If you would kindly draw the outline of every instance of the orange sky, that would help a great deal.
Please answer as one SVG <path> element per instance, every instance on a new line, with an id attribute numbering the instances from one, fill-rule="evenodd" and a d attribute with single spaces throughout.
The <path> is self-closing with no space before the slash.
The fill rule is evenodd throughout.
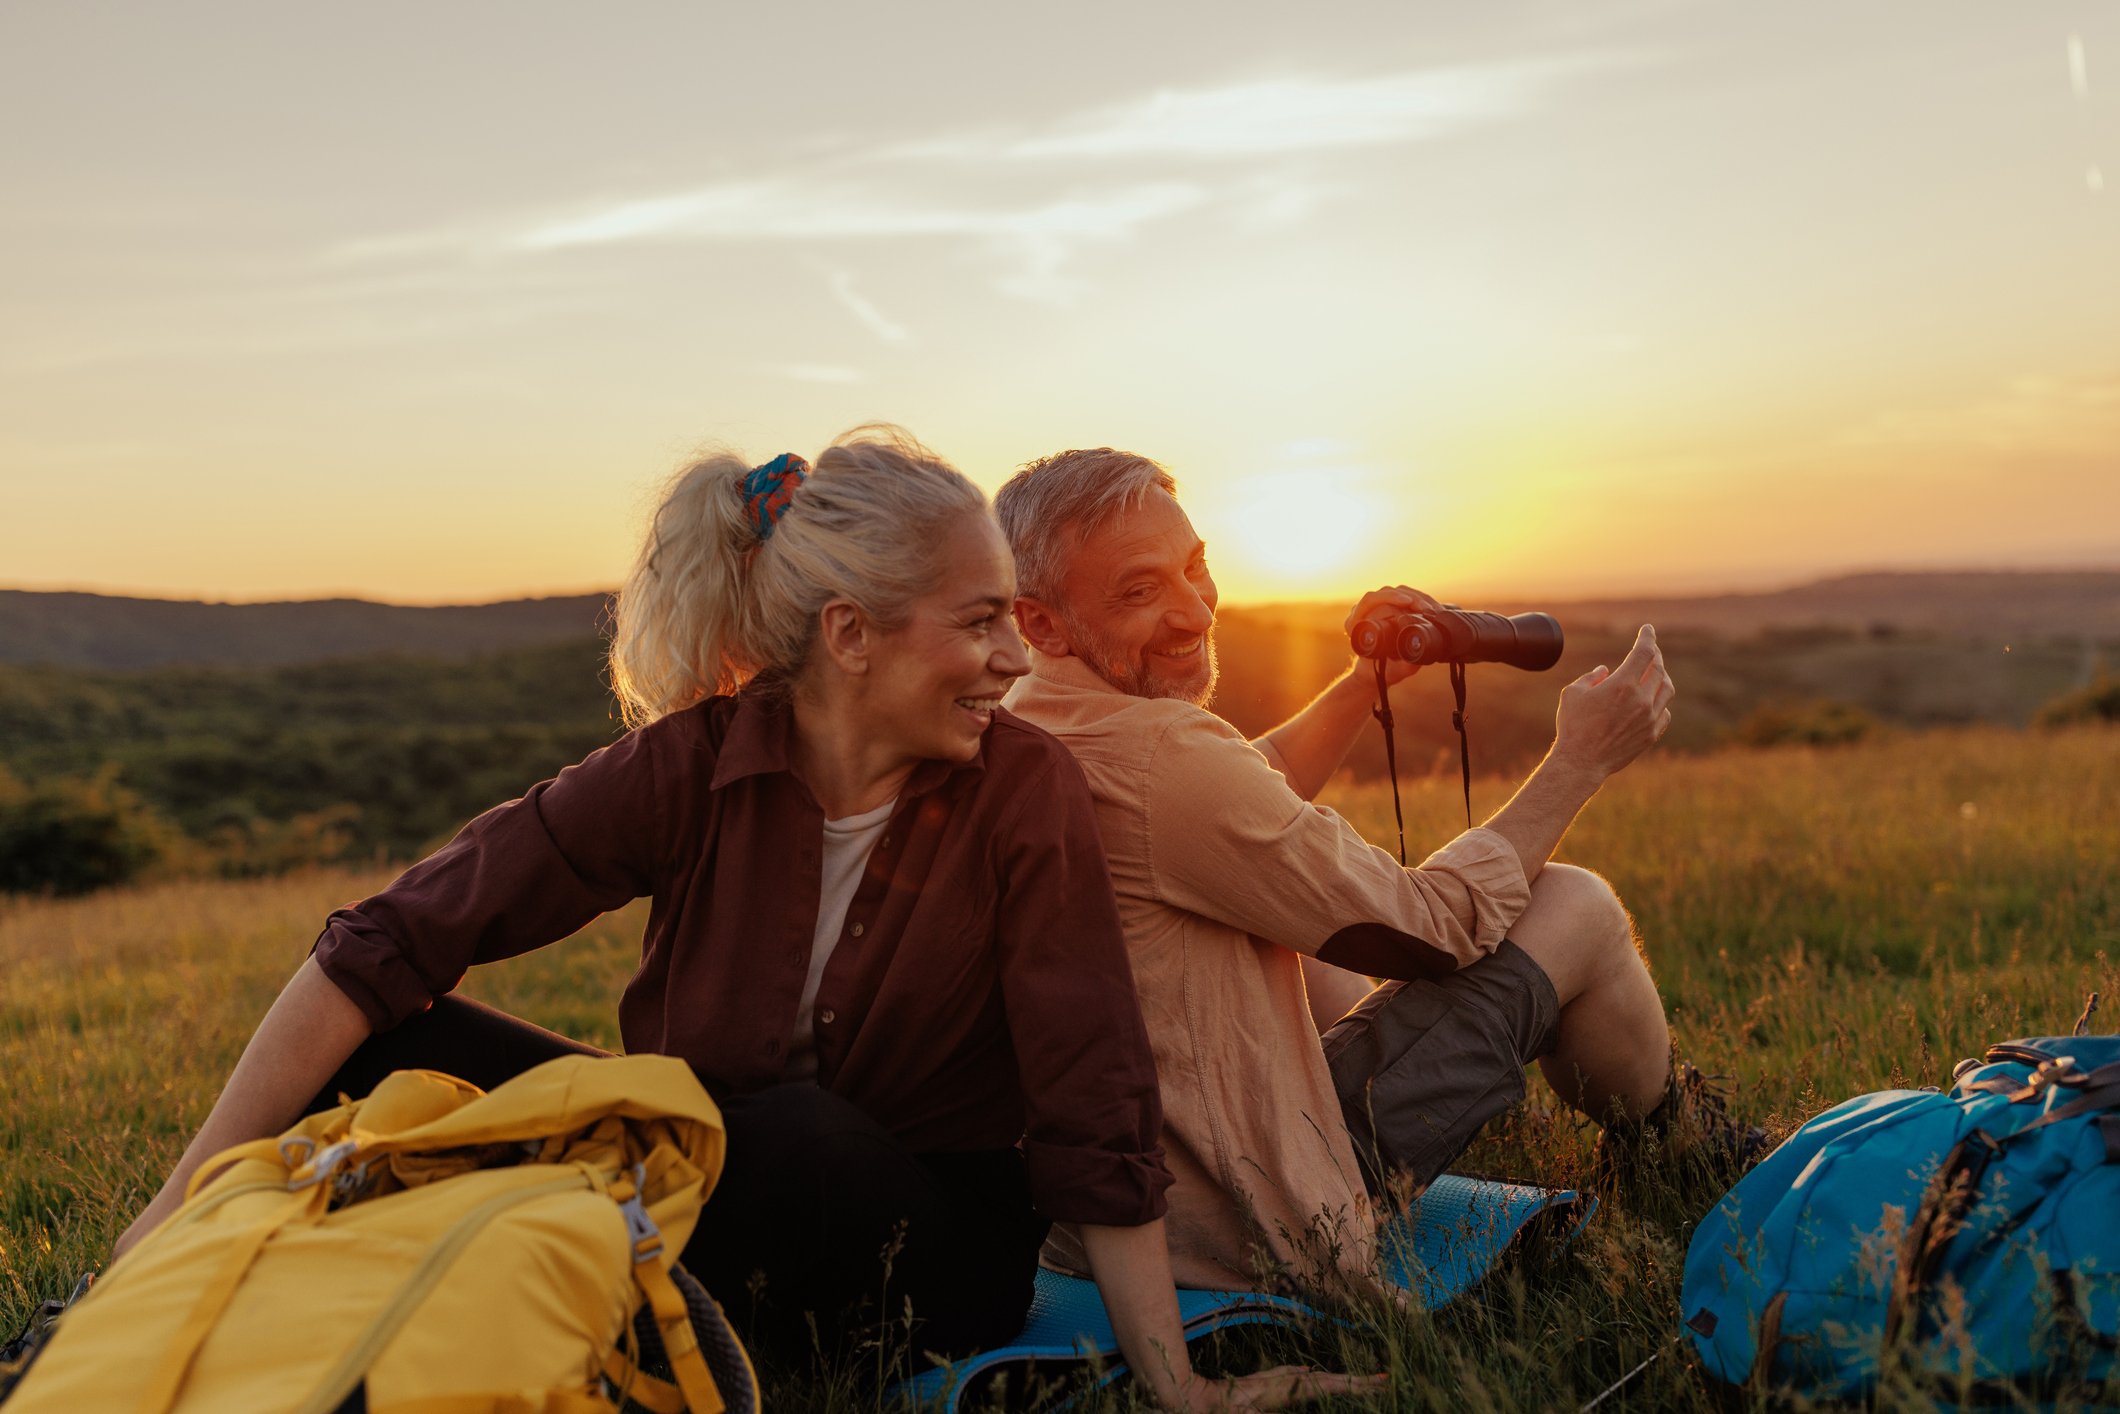
<path id="1" fill-rule="evenodd" d="M 868 418 L 899 420 L 991 487 L 1021 461 L 1067 445 L 1127 445 L 1174 466 L 1230 599 L 1343 596 L 1384 580 L 1511 596 L 1757 585 L 1858 566 L 2120 565 L 2120 9 L 2098 1 L 1880 0 L 1876 4 L 1554 3 L 916 8 L 627 6 L 376 4 L 351 13 L 255 5 L 14 8 L 0 23 L 0 181 L 0 584 L 247 599 L 346 593 L 418 603 L 608 586 L 623 573 L 651 483 L 701 442 L 805 452 Z"/>

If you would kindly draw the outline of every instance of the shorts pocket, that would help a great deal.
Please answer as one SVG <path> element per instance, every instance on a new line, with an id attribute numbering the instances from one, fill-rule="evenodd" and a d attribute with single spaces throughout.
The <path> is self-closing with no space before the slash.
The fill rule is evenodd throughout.
<path id="1" fill-rule="evenodd" d="M 1512 1033 L 1500 1015 L 1432 982 L 1418 981 L 1380 990 L 1327 1033 L 1326 1052 L 1345 1120 L 1371 1192 L 1382 1193 L 1387 1175 L 1404 1174 L 1424 1185 L 1457 1156 L 1487 1120 L 1524 1096 L 1525 1084 Z"/>

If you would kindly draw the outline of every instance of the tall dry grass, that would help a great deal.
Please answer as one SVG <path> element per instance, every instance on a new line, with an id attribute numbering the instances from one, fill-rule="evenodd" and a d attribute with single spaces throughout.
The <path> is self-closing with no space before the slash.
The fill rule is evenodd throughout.
<path id="1" fill-rule="evenodd" d="M 1841 1097 L 1898 1083 L 1943 1084 L 1953 1061 L 2005 1036 L 2068 1031 L 2094 989 L 2114 1006 L 2103 1029 L 2120 1028 L 2120 731 L 2097 729 L 2030 735 L 1991 728 L 1889 736 L 1854 746 L 1648 757 L 1609 783 L 1572 828 L 1556 858 L 1601 872 L 1628 903 L 1682 1048 L 1706 1069 L 1735 1075 L 1761 1112 L 1787 1120 L 1816 1109 L 1808 1097 Z M 1446 841 L 1465 821 L 1457 781 L 1426 778 L 1404 794 L 1410 855 Z M 1396 848 L 1389 786 L 1336 784 L 1320 797 L 1376 843 Z M 1474 781 L 1476 819 L 1501 806 L 1514 782 Z"/>
<path id="2" fill-rule="evenodd" d="M 2067 1030 L 2092 989 L 2120 1009 L 2120 730 L 2088 728 L 2040 736 L 1986 730 L 1888 738 L 1848 747 L 1647 759 L 1608 786 L 1569 836 L 1561 857 L 1610 877 L 1633 909 L 1682 1049 L 1703 1068 L 1737 1077 L 1739 1109 L 1782 1130 L 1851 1093 L 1944 1080 L 1952 1061 L 2005 1037 Z M 387 872 L 315 872 L 256 882 L 176 882 L 61 902 L 13 902 L 0 919 L 0 1336 L 96 1264 L 178 1154 L 279 984 L 297 967 L 329 909 L 383 885 Z M 1396 1373 L 1391 1409 L 1567 1410 L 1670 1340 L 1686 1236 L 1716 1194 L 1678 1185 L 1605 1208 L 1567 1252 L 1530 1256 L 1448 1311 L 1390 1316 L 1367 1328 L 1231 1335 L 1196 1353 L 1207 1367 L 1234 1370 L 1280 1359 Z M 544 1025 L 615 1048 L 615 999 L 633 969 L 646 908 L 637 904 L 542 952 L 474 972 L 466 991 Z M 1564 1184 L 1579 1178 L 1590 1140 L 1538 1085 L 1529 1103 L 1489 1127 L 1466 1165 Z M 875 1396 L 844 1371 L 776 1374 L 770 1407 L 826 1414 L 875 1407 Z M 1706 1397 L 1681 1357 L 1669 1356 L 1601 1410 L 1706 1408 Z M 1463 822 L 1454 780 L 1416 783 L 1406 797 L 1415 850 L 1443 843 Z M 1393 838 L 1387 788 L 1335 786 L 1325 800 L 1380 844 Z M 1500 805 L 1509 782 L 1477 782 L 1480 811 Z M 1136 1396 L 1121 1387 L 1091 1403 L 1129 1408 Z"/>

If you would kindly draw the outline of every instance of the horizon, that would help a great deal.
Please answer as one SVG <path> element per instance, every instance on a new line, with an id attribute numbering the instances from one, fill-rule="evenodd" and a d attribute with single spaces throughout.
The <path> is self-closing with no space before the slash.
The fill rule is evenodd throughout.
<path id="1" fill-rule="evenodd" d="M 1557 604 L 1667 600 L 1680 601 L 1770 596 L 1849 580 L 1882 576 L 1933 577 L 1996 575 L 2120 575 L 2120 559 L 2105 563 L 2030 565 L 1859 566 L 1785 580 L 1744 585 L 1650 588 L 1632 592 L 1564 593 L 1541 596 Z M 526 591 L 476 599 L 397 600 L 355 591 L 327 591 L 295 597 L 222 598 L 175 592 L 167 593 L 70 585 L 0 584 L 0 592 L 47 594 L 78 594 L 105 598 L 229 607 L 349 602 L 404 608 L 473 608 L 544 600 L 616 595 L 619 585 Z M 1345 605 L 1351 600 L 1327 596 L 1239 599 L 1223 594 L 1219 606 L 1234 609 Z M 1532 601 L 1519 594 L 1506 592 L 1489 596 L 1495 601 L 1519 606 Z"/>
<path id="2" fill-rule="evenodd" d="M 1064 446 L 1128 446 L 1171 465 L 1232 603 L 1344 600 L 1385 581 L 1441 584 L 1460 596 L 1607 597 L 1750 591 L 1865 568 L 2120 564 L 2120 191 L 2120 109 L 2110 97 L 2120 11 L 2094 1 L 1743 5 L 1734 0 L 1516 0 L 1474 11 L 1353 1 L 1297 16 L 1253 0 L 1196 18 L 1096 0 L 1067 19 L 939 2 L 917 24 L 856 6 L 720 14 L 655 2 L 615 17 L 545 3 L 432 10 L 384 0 L 357 20 L 216 0 L 184 13 L 21 11 L 0 50 L 0 115 L 39 138 L 0 155 L 14 200 L 0 228 L 1 567 L 19 584 L 263 603 L 347 593 L 385 603 L 469 603 L 622 579 L 654 485 L 703 444 L 812 454 L 838 431 L 882 415 L 903 423 L 990 491 L 1029 456 Z"/>

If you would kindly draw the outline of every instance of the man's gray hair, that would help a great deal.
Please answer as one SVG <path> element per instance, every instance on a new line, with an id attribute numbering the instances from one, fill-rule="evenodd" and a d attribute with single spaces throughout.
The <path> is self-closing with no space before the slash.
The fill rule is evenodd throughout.
<path id="1" fill-rule="evenodd" d="M 1163 466 L 1145 457 L 1107 447 L 1064 451 L 1027 464 L 996 494 L 994 509 L 1014 555 L 1020 595 L 1059 609 L 1069 540 L 1078 543 L 1120 513 L 1137 507 L 1152 488 L 1175 495 L 1178 483 Z"/>

